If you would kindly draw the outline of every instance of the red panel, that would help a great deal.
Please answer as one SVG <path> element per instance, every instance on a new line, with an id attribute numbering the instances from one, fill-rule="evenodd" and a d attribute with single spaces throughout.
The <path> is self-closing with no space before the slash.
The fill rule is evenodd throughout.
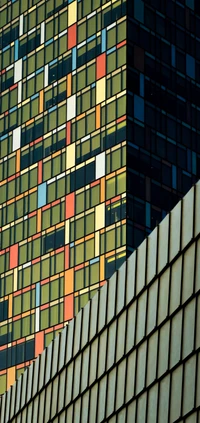
<path id="1" fill-rule="evenodd" d="M 35 357 L 36 357 L 40 354 L 41 354 L 44 349 L 44 333 L 43 331 L 41 332 L 37 332 L 35 335 Z"/>
<path id="2" fill-rule="evenodd" d="M 66 143 L 68 146 L 71 142 L 71 121 L 69 121 L 67 122 L 66 137 Z"/>
<path id="3" fill-rule="evenodd" d="M 74 311 L 73 298 L 73 294 L 70 294 L 64 298 L 64 321 L 66 321 L 71 320 L 74 316 Z"/>
<path id="4" fill-rule="evenodd" d="M 117 43 L 117 48 L 119 48 L 123 46 L 124 44 L 125 46 L 127 41 L 125 40 L 123 41 L 118 44 Z"/>
<path id="5" fill-rule="evenodd" d="M 70 218 L 70 217 L 74 216 L 75 212 L 75 193 L 73 192 L 69 194 L 66 197 L 66 219 Z"/>
<path id="6" fill-rule="evenodd" d="M 18 266 L 18 244 L 17 244 L 10 246 L 10 269 L 12 269 Z"/>
<path id="7" fill-rule="evenodd" d="M 73 25 L 68 28 L 68 50 L 74 47 L 75 45 L 76 47 L 77 41 L 77 27 L 76 29 L 77 24 L 75 22 Z"/>
<path id="8" fill-rule="evenodd" d="M 96 60 L 96 78 L 97 80 L 105 76 L 106 74 L 106 53 L 102 53 L 104 54 L 99 55 Z"/>
<path id="9" fill-rule="evenodd" d="M 65 246 L 65 269 L 68 269 L 69 267 L 69 244 Z"/>

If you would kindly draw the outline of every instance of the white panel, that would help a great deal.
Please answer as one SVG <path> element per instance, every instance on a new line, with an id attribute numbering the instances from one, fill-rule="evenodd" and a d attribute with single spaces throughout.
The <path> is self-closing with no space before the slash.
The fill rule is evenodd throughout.
<path id="1" fill-rule="evenodd" d="M 22 81 L 19 81 L 18 84 L 18 103 L 21 103 L 22 99 Z"/>
<path id="2" fill-rule="evenodd" d="M 180 304 L 181 292 L 181 287 L 182 267 L 182 256 L 180 256 L 173 265 L 171 269 L 171 280 L 170 299 L 170 314 L 171 314 L 177 309 Z"/>
<path id="3" fill-rule="evenodd" d="M 106 359 L 107 363 L 106 370 L 108 370 L 114 364 L 115 360 L 115 352 L 116 340 L 116 336 L 117 320 L 115 319 L 111 325 L 109 327 L 108 331 L 107 350 Z"/>
<path id="4" fill-rule="evenodd" d="M 159 394 L 159 404 L 158 419 L 158 423 L 169 423 L 168 415 L 169 405 L 169 401 L 170 381 L 170 375 L 168 375 L 168 376 L 161 380 Z"/>
<path id="5" fill-rule="evenodd" d="M 118 271 L 117 288 L 117 295 L 116 310 L 116 314 L 117 314 L 121 311 L 124 306 L 125 300 L 125 295 L 126 279 L 125 281 L 126 275 L 126 262 L 124 262 L 120 267 Z"/>
<path id="6" fill-rule="evenodd" d="M 196 310 L 195 308 L 196 300 L 194 299 L 185 307 L 184 312 L 183 336 L 182 357 L 183 359 L 187 356 L 193 351 L 194 345 L 194 338 L 195 318 L 195 314 Z"/>
<path id="7" fill-rule="evenodd" d="M 74 361 L 74 366 L 73 383 L 73 399 L 74 399 L 78 396 L 80 387 L 80 382 L 81 364 L 81 354 L 79 354 Z"/>
<path id="8" fill-rule="evenodd" d="M 20 59 L 14 63 L 14 83 L 15 83 L 21 80 L 22 78 L 22 59 Z"/>
<path id="9" fill-rule="evenodd" d="M 114 317 L 115 313 L 115 309 L 116 287 L 116 277 L 117 273 L 115 272 L 112 276 L 109 281 L 108 288 L 108 299 L 107 316 L 107 323 Z"/>
<path id="10" fill-rule="evenodd" d="M 41 23 L 40 32 L 40 44 L 43 44 L 45 40 L 45 22 L 43 22 Z"/>
<path id="11" fill-rule="evenodd" d="M 171 368 L 178 363 L 180 359 L 181 349 L 182 328 L 182 310 L 181 310 L 173 317 L 171 327 L 171 335 L 170 354 L 170 368 Z"/>
<path id="12" fill-rule="evenodd" d="M 48 65 L 49 64 L 45 65 L 44 70 L 44 87 L 47 87 L 48 85 Z"/>
<path id="13" fill-rule="evenodd" d="M 69 229 L 69 219 L 65 221 L 65 244 L 68 244 L 69 242 L 70 237 L 69 236 L 69 232 L 70 234 Z"/>
<path id="14" fill-rule="evenodd" d="M 124 404 L 124 394 L 125 388 L 126 366 L 126 359 L 125 359 L 119 364 L 118 369 L 117 376 L 116 391 L 117 389 L 116 398 L 116 410 Z"/>
<path id="15" fill-rule="evenodd" d="M 151 286 L 149 290 L 148 299 L 147 319 L 147 334 L 151 332 L 155 327 L 156 325 L 157 307 L 158 286 L 158 280 L 156 280 Z"/>
<path id="16" fill-rule="evenodd" d="M 145 392 L 140 396 L 138 400 L 137 417 L 137 423 L 144 423 L 146 420 L 146 416 L 147 398 L 147 393 Z"/>
<path id="17" fill-rule="evenodd" d="M 159 286 L 159 295 L 158 314 L 158 325 L 167 317 L 168 313 L 168 308 L 169 288 L 169 284 L 170 272 L 168 268 L 161 277 L 160 279 Z"/>
<path id="18" fill-rule="evenodd" d="M 127 306 L 132 299 L 133 299 L 135 291 L 135 266 L 136 256 L 136 252 L 135 252 L 131 254 L 127 261 L 127 274 L 126 279 L 127 277 L 126 284 L 126 304 Z"/>
<path id="19" fill-rule="evenodd" d="M 159 272 L 163 269 L 167 262 L 168 256 L 168 238 L 169 232 L 168 234 L 169 220 L 169 215 L 167 215 L 164 220 L 163 220 L 159 226 L 159 234 L 158 253 L 158 272 Z"/>
<path id="20" fill-rule="evenodd" d="M 82 312 L 83 314 L 82 308 L 75 318 L 75 328 L 73 340 L 73 356 L 75 356 L 78 352 L 80 348 L 81 337 L 82 319 Z"/>
<path id="21" fill-rule="evenodd" d="M 72 119 L 76 116 L 76 96 L 74 93 L 74 95 L 68 98 L 67 101 L 67 121 L 68 121 Z"/>
<path id="22" fill-rule="evenodd" d="M 55 339 L 53 343 L 53 357 L 52 368 L 51 377 L 52 377 L 56 374 L 58 366 L 58 358 L 60 342 L 60 334 L 58 334 Z"/>
<path id="23" fill-rule="evenodd" d="M 35 315 L 35 332 L 38 332 L 40 329 L 40 308 L 38 308 L 40 307 L 36 308 Z"/>
<path id="24" fill-rule="evenodd" d="M 147 423 L 157 422 L 157 410 L 158 392 L 158 384 L 155 384 L 149 391 L 148 399 L 147 416 Z"/>
<path id="25" fill-rule="evenodd" d="M 157 233 L 158 231 L 156 227 L 153 232 L 149 235 L 148 240 L 147 259 L 147 284 L 150 282 L 155 275 L 156 274 L 156 270 L 157 252 Z"/>
<path id="26" fill-rule="evenodd" d="M 145 284 L 146 258 L 146 238 L 139 247 L 137 251 L 137 268 L 136 287 L 136 294 L 138 294 L 143 288 Z"/>
<path id="27" fill-rule="evenodd" d="M 157 355 L 158 337 L 158 332 L 155 332 L 149 339 L 148 347 L 147 366 L 147 378 L 146 383 L 148 387 L 152 382 L 154 382 L 156 378 L 157 365 L 158 353 Z"/>
<path id="28" fill-rule="evenodd" d="M 136 300 L 128 309 L 128 313 L 127 320 L 128 318 L 127 326 L 127 330 L 126 347 L 126 353 L 127 353 L 133 348 L 135 340 L 136 321 Z"/>
<path id="29" fill-rule="evenodd" d="M 192 238 L 193 234 L 193 218 L 194 198 L 194 186 L 183 199 L 183 207 L 182 226 L 182 250 Z"/>
<path id="30" fill-rule="evenodd" d="M 104 419 L 105 412 L 106 400 L 106 390 L 107 380 L 107 376 L 106 374 L 100 382 L 99 386 L 98 403 L 98 422 L 102 422 Z M 75 421 L 77 421 L 76 419 Z"/>
<path id="31" fill-rule="evenodd" d="M 118 361 L 121 359 L 124 354 L 125 344 L 126 326 L 126 311 L 124 311 L 120 316 L 118 320 L 117 331 L 117 336 L 116 355 L 116 361 Z"/>
<path id="32" fill-rule="evenodd" d="M 127 372 L 126 391 L 126 396 L 125 401 L 127 402 L 133 398 L 134 396 L 135 379 L 136 369 L 136 350 L 135 350 L 128 356 L 127 363 Z"/>
<path id="33" fill-rule="evenodd" d="M 170 417 L 169 421 L 170 423 L 174 422 L 180 417 L 181 411 L 181 405 L 182 387 L 183 385 L 182 380 L 182 376 L 183 370 L 182 366 L 177 367 L 172 374 L 171 388 L 171 392 L 170 411 Z"/>
<path id="34" fill-rule="evenodd" d="M 196 368 L 196 356 L 193 356 L 186 362 L 184 372 L 184 380 L 183 401 L 183 415 L 184 415 L 193 409 L 195 400 L 195 396 Z"/>
<path id="35" fill-rule="evenodd" d="M 103 328 L 104 328 L 106 321 L 106 317 L 107 299 L 107 294 L 108 284 L 106 284 L 101 288 L 100 293 L 100 301 L 98 315 L 98 331 L 99 331 Z"/>
<path id="36" fill-rule="evenodd" d="M 141 392 L 144 388 L 145 384 L 146 366 L 146 358 L 147 346 L 147 342 L 143 342 L 138 349 L 137 359 L 136 370 L 137 368 L 136 375 L 136 395 Z M 143 423 L 145 421 L 144 419 Z"/>
<path id="37" fill-rule="evenodd" d="M 196 185 L 196 196 L 195 213 L 195 236 L 197 236 L 200 232 L 200 221 L 199 217 L 200 203 L 200 180 Z"/>
<path id="38" fill-rule="evenodd" d="M 23 15 L 24 14 L 20 15 L 19 24 L 19 36 L 23 35 Z"/>
<path id="39" fill-rule="evenodd" d="M 110 415 L 113 411 L 114 410 L 115 396 L 115 389 L 112 388 L 116 386 L 116 367 L 109 373 L 108 378 L 107 395 L 106 413 L 106 416 Z"/>
<path id="40" fill-rule="evenodd" d="M 100 153 L 100 154 L 96 156 L 96 179 L 98 179 L 104 176 L 105 174 L 105 152 L 104 152 Z"/>
<path id="41" fill-rule="evenodd" d="M 45 378 L 45 383 L 47 383 L 50 379 L 51 372 L 52 358 L 53 342 L 51 342 L 47 349 L 46 360 Z"/>
<path id="42" fill-rule="evenodd" d="M 190 247 L 185 253 L 184 255 L 183 272 L 182 294 L 182 303 L 183 303 L 188 300 L 188 299 L 193 293 L 194 281 L 195 261 L 195 243 L 193 243 Z"/>
<path id="43" fill-rule="evenodd" d="M 170 215 L 170 261 L 172 260 L 179 251 L 180 249 L 180 234 L 181 214 L 181 202 L 179 202 L 175 208 L 172 211 Z"/>
<path id="44" fill-rule="evenodd" d="M 90 310 L 90 301 L 88 301 L 83 310 L 83 317 L 81 339 L 81 348 L 83 348 L 86 344 L 88 341 L 88 332 L 89 328 Z"/>
<path id="45" fill-rule="evenodd" d="M 158 362 L 158 377 L 162 376 L 167 370 L 168 368 L 169 345 L 170 323 L 169 321 L 168 321 L 161 327 L 160 331 L 159 342 Z"/>
<path id="46" fill-rule="evenodd" d="M 20 148 L 21 144 L 21 127 L 18 127 L 13 130 L 13 151 L 15 151 Z"/>
<path id="47" fill-rule="evenodd" d="M 146 313 L 147 312 L 147 290 L 139 297 L 137 307 L 137 315 L 136 320 L 137 324 L 136 335 L 136 343 L 138 343 L 144 338 L 145 334 Z"/>
<path id="48" fill-rule="evenodd" d="M 83 352 L 82 360 L 82 364 L 81 381 L 81 392 L 86 389 L 88 381 L 88 376 L 90 360 L 90 346 L 88 346 Z"/>

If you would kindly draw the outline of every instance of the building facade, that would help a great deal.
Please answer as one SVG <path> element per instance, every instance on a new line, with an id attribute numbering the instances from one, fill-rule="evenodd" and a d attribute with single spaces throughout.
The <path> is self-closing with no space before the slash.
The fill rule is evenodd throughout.
<path id="1" fill-rule="evenodd" d="M 13 386 L 2 397 L 0 404 L 0 423 L 30 422 L 81 423 L 144 423 L 198 423 L 200 415 L 200 243 L 200 181 L 189 192 L 154 230 L 111 278 L 29 367 Z"/>
<path id="2" fill-rule="evenodd" d="M 129 2 L 122 0 L 67 0 L 18 0 L 10 2 L 1 0 L 1 46 L 0 67 L 1 71 L 0 124 L 0 387 L 0 394 L 10 387 L 23 370 L 49 343 L 57 333 L 88 301 L 198 178 L 200 174 L 199 109 L 200 66 L 199 47 L 200 11 L 194 1 L 179 2 L 154 0 Z"/>

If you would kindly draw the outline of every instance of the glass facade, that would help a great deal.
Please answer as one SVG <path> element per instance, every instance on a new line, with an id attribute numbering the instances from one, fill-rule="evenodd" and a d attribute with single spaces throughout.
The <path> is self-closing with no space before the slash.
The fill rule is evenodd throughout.
<path id="1" fill-rule="evenodd" d="M 200 109 L 198 92 L 200 85 L 199 29 L 200 12 L 193 2 L 156 0 L 137 0 L 130 2 L 123 0 L 17 0 L 11 1 L 1 0 L 0 43 L 1 47 L 0 62 L 0 322 L 0 395 L 11 385 L 23 370 L 49 343 L 54 336 L 86 303 L 120 265 L 200 176 Z"/>
<path id="2" fill-rule="evenodd" d="M 127 24 L 125 0 L 110 1 L 90 0 L 85 1 L 47 0 L 8 1 L 1 0 L 1 49 L 0 158 L 0 363 L 0 394 L 6 390 L 29 363 L 39 354 L 55 335 L 88 301 L 111 273 L 122 263 L 126 256 L 126 144 Z"/>

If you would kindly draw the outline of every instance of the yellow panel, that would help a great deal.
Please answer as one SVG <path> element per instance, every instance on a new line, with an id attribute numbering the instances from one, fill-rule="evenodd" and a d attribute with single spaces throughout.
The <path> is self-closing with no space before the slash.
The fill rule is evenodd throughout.
<path id="1" fill-rule="evenodd" d="M 98 104 L 104 101 L 105 99 L 105 77 L 102 78 L 96 82 L 96 104 Z"/>
<path id="2" fill-rule="evenodd" d="M 67 154 L 66 161 L 66 168 L 69 169 L 74 166 L 75 166 L 75 143 L 73 143 L 68 146 L 66 150 Z"/>
<path id="3" fill-rule="evenodd" d="M 8 300 L 8 316 L 9 318 L 12 317 L 12 303 L 13 297 L 12 299 L 12 295 L 13 294 L 9 295 Z"/>
<path id="4" fill-rule="evenodd" d="M 69 4 L 68 7 L 68 27 L 75 23 L 77 20 L 77 0 L 75 0 L 75 1 Z"/>
<path id="5" fill-rule="evenodd" d="M 95 230 L 98 230 L 104 227 L 105 227 L 105 203 L 102 203 L 95 207 Z"/>
<path id="6" fill-rule="evenodd" d="M 17 291 L 18 275 L 18 271 L 16 267 L 14 270 L 14 291 Z"/>
<path id="7" fill-rule="evenodd" d="M 7 373 L 7 391 L 10 387 L 10 386 L 14 384 L 16 378 L 15 375 L 15 365 L 14 367 L 8 368 Z"/>
<path id="8" fill-rule="evenodd" d="M 99 231 L 97 232 L 95 232 L 95 257 L 99 256 L 100 253 L 99 242 L 100 244 L 99 239 Z"/>

